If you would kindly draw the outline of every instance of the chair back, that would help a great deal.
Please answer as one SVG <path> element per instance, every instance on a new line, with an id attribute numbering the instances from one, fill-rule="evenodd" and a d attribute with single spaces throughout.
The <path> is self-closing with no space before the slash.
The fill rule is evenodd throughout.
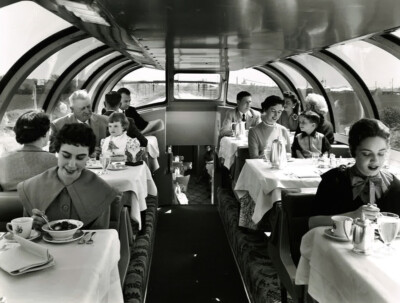
<path id="1" fill-rule="evenodd" d="M 274 265 L 278 272 L 281 285 L 282 302 L 287 302 L 286 291 L 290 294 L 294 302 L 303 302 L 304 294 L 304 286 L 295 285 L 295 281 L 296 267 L 300 258 L 300 246 L 302 237 L 308 230 L 308 220 L 311 214 L 311 204 L 315 196 L 314 194 L 296 193 L 288 193 L 283 196 L 282 201 L 276 203 L 276 221 L 268 247 L 269 254 Z"/>
<path id="2" fill-rule="evenodd" d="M 235 159 L 235 162 L 232 169 L 231 170 L 231 174 L 233 178 L 233 183 L 236 184 L 236 180 L 237 181 L 241 171 L 246 161 L 246 159 L 250 159 L 249 150 L 248 148 L 238 148 L 237 151 L 237 155 Z"/>
<path id="3" fill-rule="evenodd" d="M 133 234 L 132 227 L 130 223 L 129 211 L 127 207 L 122 207 L 120 214 L 120 223 L 118 233 L 119 231 L 120 247 L 120 259 L 118 263 L 121 285 L 124 286 L 125 279 L 127 274 L 130 260 L 131 256 L 130 252 L 133 245 Z"/>
<path id="4" fill-rule="evenodd" d="M 6 223 L 11 221 L 12 219 L 23 216 L 23 207 L 20 201 L 19 194 L 16 191 L 12 192 L 0 192 L 0 231 L 7 231 L 6 227 Z"/>
<path id="5" fill-rule="evenodd" d="M 338 159 L 341 155 L 342 158 L 350 158 L 352 157 L 350 151 L 349 146 L 342 144 L 332 144 L 331 147 L 330 151 L 331 155 L 333 153 Z"/>

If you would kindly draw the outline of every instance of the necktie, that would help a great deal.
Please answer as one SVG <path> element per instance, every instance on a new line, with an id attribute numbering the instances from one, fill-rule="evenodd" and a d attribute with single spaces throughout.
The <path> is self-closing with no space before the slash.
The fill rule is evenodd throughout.
<path id="1" fill-rule="evenodd" d="M 242 121 L 245 122 L 246 122 L 246 119 L 245 114 L 242 114 Z"/>
<path id="2" fill-rule="evenodd" d="M 354 176 L 351 181 L 352 185 L 353 198 L 354 200 L 357 196 L 361 196 L 360 197 L 364 203 L 368 203 L 375 204 L 376 196 L 376 187 L 382 187 L 382 180 L 379 176 L 362 178 L 358 176 Z M 364 194 L 364 190 L 367 185 L 369 188 L 369 192 Z"/>

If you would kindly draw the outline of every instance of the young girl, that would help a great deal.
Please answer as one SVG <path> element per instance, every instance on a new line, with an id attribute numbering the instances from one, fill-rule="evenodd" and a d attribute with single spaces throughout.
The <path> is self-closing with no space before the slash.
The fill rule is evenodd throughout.
<path id="1" fill-rule="evenodd" d="M 381 211 L 392 212 L 400 214 L 400 181 L 391 173 L 382 169 L 389 147 L 390 131 L 381 121 L 373 119 L 361 119 L 351 127 L 349 135 L 349 145 L 352 156 L 355 158 L 355 164 L 351 167 L 340 166 L 329 171 L 322 175 L 322 180 L 319 185 L 313 205 L 313 209 L 315 216 L 310 218 L 309 223 L 310 228 L 326 225 L 327 226 L 331 225 L 331 215 L 341 214 L 355 218 L 360 217 L 363 209 L 368 204 L 377 204 L 376 212 Z"/>
<path id="2" fill-rule="evenodd" d="M 102 154 L 109 154 L 112 156 L 122 155 L 126 155 L 127 159 L 126 162 L 136 162 L 136 157 L 140 149 L 140 143 L 138 139 L 129 137 L 126 133 L 129 125 L 129 121 L 123 113 L 113 112 L 109 117 L 108 129 L 110 134 L 111 135 L 101 140 Z"/>

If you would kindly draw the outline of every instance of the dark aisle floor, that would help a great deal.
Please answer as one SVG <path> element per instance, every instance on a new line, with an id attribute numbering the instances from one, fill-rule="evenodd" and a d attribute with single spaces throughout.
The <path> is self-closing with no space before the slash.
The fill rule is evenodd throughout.
<path id="1" fill-rule="evenodd" d="M 216 206 L 206 205 L 185 205 L 181 206 L 163 207 L 159 210 L 159 214 L 146 302 L 151 303 L 179 302 L 196 303 L 218 302 L 239 303 L 248 302 L 244 288 L 224 231 Z"/>
<path id="2" fill-rule="evenodd" d="M 211 184 L 209 180 L 208 175 L 198 177 L 194 175 L 190 178 L 186 195 L 188 199 L 188 203 L 189 205 L 198 204 L 211 204 Z"/>

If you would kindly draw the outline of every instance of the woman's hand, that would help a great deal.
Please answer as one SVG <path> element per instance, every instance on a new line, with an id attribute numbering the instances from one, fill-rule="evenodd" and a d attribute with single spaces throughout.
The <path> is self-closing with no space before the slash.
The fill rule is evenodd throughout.
<path id="1" fill-rule="evenodd" d="M 46 219 L 48 219 L 44 212 L 38 209 L 32 209 L 33 227 L 35 229 L 41 229 L 41 228 L 46 222 L 43 218 L 42 216 L 46 217 Z"/>

